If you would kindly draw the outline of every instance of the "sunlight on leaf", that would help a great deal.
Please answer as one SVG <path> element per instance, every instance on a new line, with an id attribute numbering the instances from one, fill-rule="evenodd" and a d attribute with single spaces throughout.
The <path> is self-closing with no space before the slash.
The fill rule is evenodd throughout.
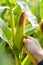
<path id="1" fill-rule="evenodd" d="M 12 49 L 12 45 L 13 45 L 12 35 L 11 32 L 3 20 L 0 18 L 0 28 L 1 28 L 2 32 L 0 35 L 2 39 L 3 38 L 7 42 Z M 2 34 L 3 33 L 3 34 Z M 2 35 L 2 36 L 1 36 Z"/>
<path id="2" fill-rule="evenodd" d="M 9 7 L 7 6 L 0 6 L 0 15 L 5 9 L 9 9 Z"/>
<path id="3" fill-rule="evenodd" d="M 1 28 L 0 29 L 0 36 L 3 40 L 7 42 L 7 41 L 3 35 Z"/>
<path id="4" fill-rule="evenodd" d="M 31 60 L 29 56 L 27 55 L 21 64 L 22 65 L 29 65 L 31 62 Z"/>
<path id="5" fill-rule="evenodd" d="M 20 6 L 23 12 L 25 12 L 27 16 L 27 18 L 30 22 L 34 28 L 38 26 L 37 19 L 32 13 L 29 8 L 27 4 L 25 2 L 18 0 L 17 2 Z"/>
<path id="6" fill-rule="evenodd" d="M 25 33 L 26 33 L 35 29 L 30 25 L 32 24 L 29 24 L 25 26 L 24 34 Z"/>

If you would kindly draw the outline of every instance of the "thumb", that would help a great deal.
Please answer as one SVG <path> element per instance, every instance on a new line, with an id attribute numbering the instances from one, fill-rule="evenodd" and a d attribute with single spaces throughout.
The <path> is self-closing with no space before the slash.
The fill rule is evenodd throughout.
<path id="1" fill-rule="evenodd" d="M 29 41 L 29 39 L 25 39 L 24 37 L 23 41 L 24 45 L 27 45 Z"/>

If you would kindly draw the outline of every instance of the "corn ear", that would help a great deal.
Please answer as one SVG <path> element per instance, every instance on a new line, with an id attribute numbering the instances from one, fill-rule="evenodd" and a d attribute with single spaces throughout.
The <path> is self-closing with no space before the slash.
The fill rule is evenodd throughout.
<path id="1" fill-rule="evenodd" d="M 23 41 L 22 43 L 24 32 L 25 24 L 26 20 L 26 16 L 25 12 L 22 12 L 20 16 L 19 22 L 17 27 L 16 36 L 16 45 L 19 50 L 21 50 L 23 45 Z"/>

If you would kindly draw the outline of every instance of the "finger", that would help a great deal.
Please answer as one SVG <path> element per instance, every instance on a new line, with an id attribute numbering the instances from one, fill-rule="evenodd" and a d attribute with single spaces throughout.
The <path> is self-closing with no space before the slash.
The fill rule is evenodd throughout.
<path id="1" fill-rule="evenodd" d="M 34 38 L 30 36 L 27 37 L 27 38 L 35 41 L 35 38 Z"/>
<path id="2" fill-rule="evenodd" d="M 29 36 L 26 38 L 33 40 L 36 45 L 37 43 L 37 46 L 41 48 L 41 47 L 37 39 L 32 38 L 34 37 Z"/>
<path id="3" fill-rule="evenodd" d="M 28 50 L 32 47 L 34 47 L 34 45 L 33 41 L 29 40 L 31 39 L 24 39 L 26 38 L 23 39 L 24 45 L 27 49 Z"/>
<path id="4" fill-rule="evenodd" d="M 26 47 L 27 47 L 29 42 L 29 39 L 25 39 L 24 37 L 23 42 Z"/>
<path id="5" fill-rule="evenodd" d="M 24 38 L 27 39 L 35 40 L 34 39 L 34 38 L 30 36 L 26 36 L 25 34 Z"/>
<path id="6" fill-rule="evenodd" d="M 25 39 L 24 37 L 23 41 L 24 43 L 28 43 L 28 39 Z"/>

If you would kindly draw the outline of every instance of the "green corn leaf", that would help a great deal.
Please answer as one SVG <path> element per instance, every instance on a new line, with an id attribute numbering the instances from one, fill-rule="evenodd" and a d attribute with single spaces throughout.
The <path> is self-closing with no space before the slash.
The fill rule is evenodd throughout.
<path id="1" fill-rule="evenodd" d="M 22 63 L 20 64 L 23 65 L 29 65 L 31 62 L 31 60 L 29 56 L 27 55 L 24 59 Z"/>
<path id="2" fill-rule="evenodd" d="M 27 24 L 25 27 L 24 33 L 27 35 L 29 35 L 33 34 L 33 32 L 35 28 L 34 26 L 34 28 L 30 25 L 32 24 Z"/>
<path id="3" fill-rule="evenodd" d="M 7 43 L 8 43 L 11 48 L 12 48 L 13 43 L 12 39 L 12 35 L 11 32 L 7 26 L 1 18 L 0 19 L 0 27 L 2 31 L 3 34 L 2 35 Z"/>
<path id="4" fill-rule="evenodd" d="M 9 0 L 9 2 L 13 5 L 15 5 L 15 0 Z"/>
<path id="5" fill-rule="evenodd" d="M 7 6 L 2 6 L 4 7 L 0 6 L 0 14 L 4 12 L 5 9 L 9 9 L 9 7 Z"/>
<path id="6" fill-rule="evenodd" d="M 40 5 L 40 15 L 43 20 L 43 0 L 41 0 Z"/>

